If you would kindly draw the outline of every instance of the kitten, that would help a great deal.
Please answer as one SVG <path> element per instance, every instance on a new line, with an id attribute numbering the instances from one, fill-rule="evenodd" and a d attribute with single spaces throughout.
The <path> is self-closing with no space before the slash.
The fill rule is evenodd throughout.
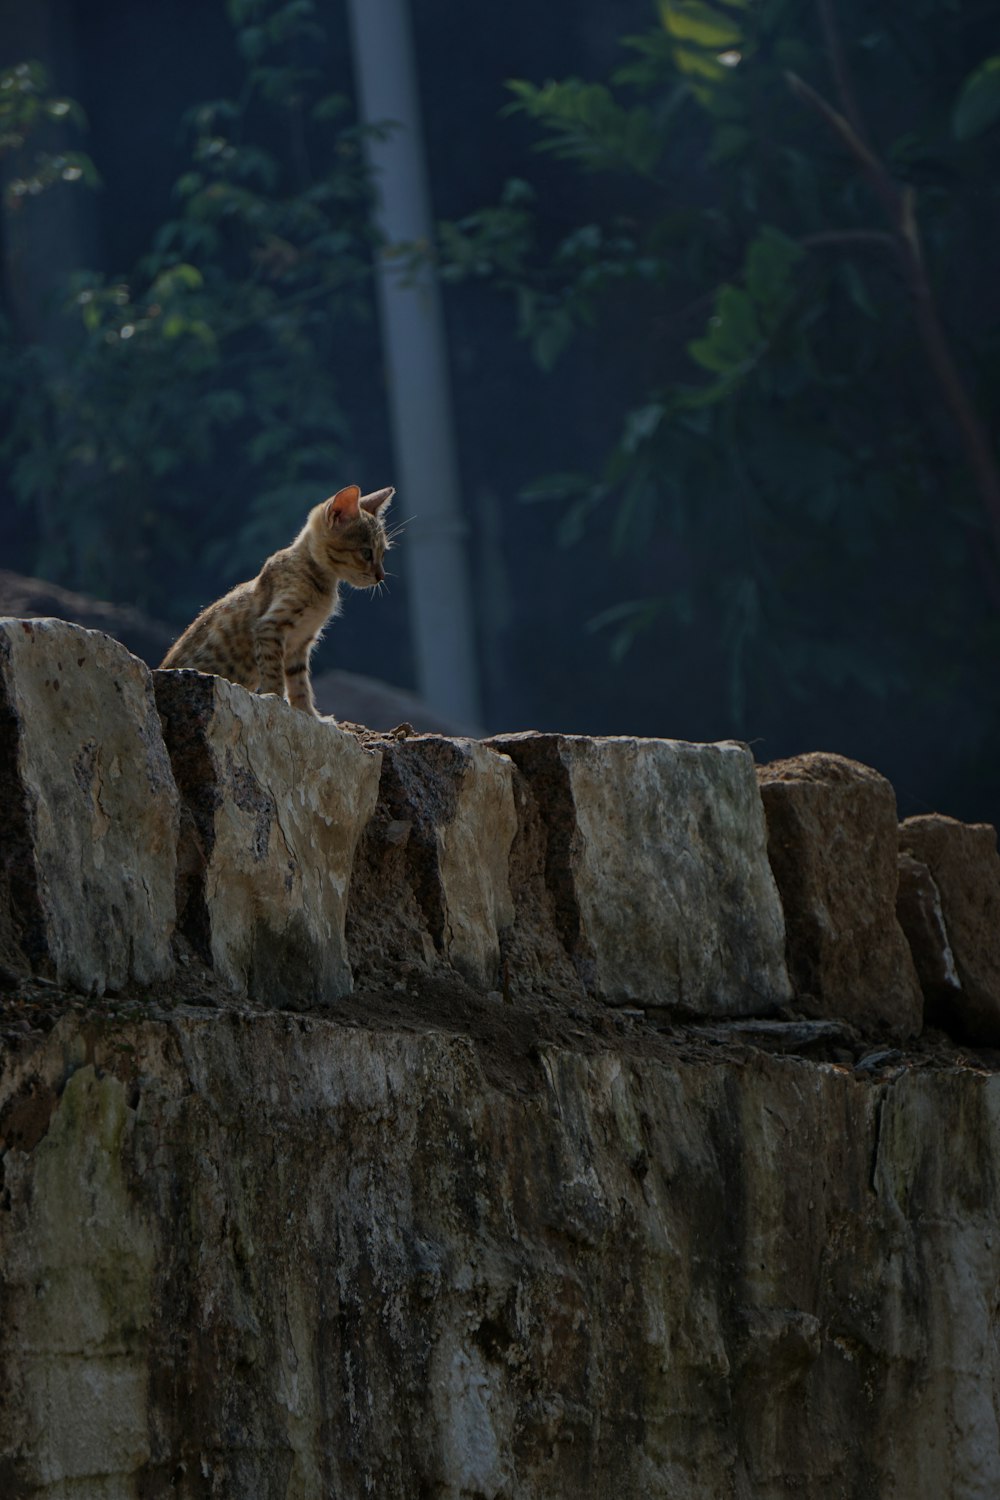
<path id="1" fill-rule="evenodd" d="M 373 588 L 385 578 L 382 560 L 389 543 L 381 515 L 395 493 L 391 486 L 362 497 L 357 485 L 350 485 L 313 509 L 295 542 L 267 558 L 257 578 L 239 585 L 205 609 L 174 643 L 161 664 L 162 669 L 190 668 L 224 677 L 258 693 L 284 695 L 294 708 L 316 715 L 309 673 L 309 657 L 327 621 L 339 612 L 338 594 L 341 581 L 357 588 Z"/>

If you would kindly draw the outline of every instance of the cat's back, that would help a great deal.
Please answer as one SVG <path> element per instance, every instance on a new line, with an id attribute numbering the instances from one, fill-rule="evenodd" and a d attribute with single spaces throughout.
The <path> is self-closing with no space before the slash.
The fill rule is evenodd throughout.
<path id="1" fill-rule="evenodd" d="M 267 604 L 271 591 L 267 581 L 261 576 L 240 584 L 202 611 L 168 651 L 161 665 L 163 669 L 191 668 L 245 683 L 255 665 L 254 626 Z"/>

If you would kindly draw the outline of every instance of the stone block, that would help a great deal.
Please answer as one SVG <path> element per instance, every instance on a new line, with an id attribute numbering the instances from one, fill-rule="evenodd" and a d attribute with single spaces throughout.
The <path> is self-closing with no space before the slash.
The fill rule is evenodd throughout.
<path id="1" fill-rule="evenodd" d="M 91 994 L 120 989 L 130 981 L 147 983 L 167 977 L 172 967 L 170 943 L 174 925 L 178 798 L 163 742 L 148 669 L 111 637 L 57 620 L 7 620 L 0 622 L 0 962 L 15 970 L 30 970 Z"/>
<path id="2" fill-rule="evenodd" d="M 940 892 L 928 866 L 905 851 L 900 851 L 898 859 L 897 917 L 908 941 L 923 993 L 925 1022 L 955 1030 L 955 1002 L 961 997 L 961 986 L 949 941 L 941 904 Z"/>
<path id="3" fill-rule="evenodd" d="M 183 804 L 178 891 L 178 925 L 202 959 L 233 989 L 273 1004 L 306 1006 L 348 993 L 352 983 L 344 933 L 348 889 L 357 841 L 375 805 L 381 756 L 335 725 L 297 712 L 276 697 L 255 695 L 223 679 L 192 671 L 158 671 L 153 678 L 167 746 Z"/>
<path id="4" fill-rule="evenodd" d="M 790 975 L 801 1007 L 818 1016 L 846 1019 L 865 1031 L 906 1037 L 921 1029 L 923 1000 L 910 949 L 896 916 L 897 871 L 895 795 L 889 782 L 874 770 L 836 754 L 810 753 L 757 768 L 767 821 L 769 856 L 784 906 Z"/>
<path id="5" fill-rule="evenodd" d="M 400 964 L 415 963 L 424 966 L 446 961 L 476 988 L 489 990 L 499 987 L 501 938 L 512 921 L 514 912 L 509 879 L 509 857 L 516 829 L 511 760 L 473 740 L 415 735 L 409 738 L 381 740 L 382 766 L 378 803 L 359 848 L 351 894 L 348 936 L 352 963 L 372 982 L 391 970 L 398 981 Z"/>
<path id="6" fill-rule="evenodd" d="M 527 733 L 499 737 L 490 743 L 511 757 L 520 773 L 518 842 L 512 855 L 517 913 L 508 953 L 509 982 L 529 988 L 579 989 L 613 1003 L 643 1002 L 698 1015 L 741 1015 L 767 1012 L 789 999 L 781 905 L 767 858 L 764 819 L 750 752 L 735 743 L 696 745 L 678 741 Z"/>
<path id="7" fill-rule="evenodd" d="M 922 865 L 928 873 L 921 883 L 926 896 L 921 906 L 901 888 L 900 918 L 910 940 L 927 1003 L 929 1019 L 966 1040 L 985 1045 L 1000 1046 L 1000 858 L 995 827 L 988 824 L 965 824 L 938 813 L 907 818 L 899 827 L 900 862 Z"/>

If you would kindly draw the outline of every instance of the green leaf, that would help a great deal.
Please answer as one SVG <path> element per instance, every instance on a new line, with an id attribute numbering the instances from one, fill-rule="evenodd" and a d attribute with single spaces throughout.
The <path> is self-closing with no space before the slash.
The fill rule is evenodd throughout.
<path id="1" fill-rule="evenodd" d="M 983 62 L 964 83 L 955 106 L 952 123 L 953 133 L 958 141 L 967 141 L 981 134 L 995 124 L 1000 117 L 1000 55 L 996 55 Z"/>
<path id="2" fill-rule="evenodd" d="M 776 228 L 765 226 L 753 241 L 747 253 L 745 276 L 747 292 L 766 322 L 772 322 L 775 316 L 787 306 L 794 268 L 802 259 L 804 253 L 802 248 Z"/>
<path id="3" fill-rule="evenodd" d="M 651 403 L 627 413 L 621 445 L 624 452 L 630 455 L 634 454 L 639 446 L 650 438 L 657 430 L 666 412 L 666 407 L 661 403 Z"/>
<path id="4" fill-rule="evenodd" d="M 665 601 L 658 598 L 629 601 L 610 607 L 587 621 L 587 628 L 590 633 L 596 633 L 617 626 L 608 651 L 613 662 L 619 663 L 623 660 L 638 634 L 650 628 L 664 609 Z"/>
<path id="5" fill-rule="evenodd" d="M 727 283 L 718 291 L 715 311 L 710 321 L 707 335 L 688 344 L 688 352 L 703 367 L 715 373 L 730 375 L 754 356 L 761 345 L 761 332 L 753 302 L 748 293 Z"/>
<path id="6" fill-rule="evenodd" d="M 183 290 L 192 291 L 201 289 L 205 280 L 198 268 L 188 263 L 181 262 L 158 274 L 150 288 L 150 294 L 153 299 L 161 301 L 166 300 Z"/>
<path id="7" fill-rule="evenodd" d="M 340 118 L 348 113 L 350 102 L 346 95 L 335 93 L 323 97 L 312 106 L 311 114 L 313 119 L 318 122 L 325 122 Z"/>
<path id="8" fill-rule="evenodd" d="M 566 347 L 574 331 L 572 314 L 567 309 L 558 308 L 539 316 L 536 327 L 532 335 L 532 351 L 536 360 L 542 369 L 547 372 L 551 370 Z"/>
<path id="9" fill-rule="evenodd" d="M 729 70 L 719 61 L 717 56 L 711 53 L 703 52 L 691 46 L 679 45 L 674 50 L 675 61 L 681 71 L 696 78 L 705 79 L 715 83 L 727 78 Z"/>
<path id="10" fill-rule="evenodd" d="M 182 174 L 175 183 L 174 190 L 175 196 L 179 198 L 188 198 L 203 188 L 205 179 L 202 173 L 192 171 Z"/>
<path id="11" fill-rule="evenodd" d="M 724 356 L 719 350 L 711 337 L 706 337 L 688 342 L 687 348 L 689 355 L 703 368 L 715 373 L 723 374 L 729 371 L 731 363 L 728 357 Z"/>
<path id="12" fill-rule="evenodd" d="M 612 82 L 616 84 L 629 84 L 644 90 L 658 88 L 671 81 L 674 73 L 673 46 L 670 38 L 661 27 L 640 35 L 621 37 L 622 45 L 639 54 L 638 58 L 619 67 L 612 75 Z"/>
<path id="13" fill-rule="evenodd" d="M 567 512 L 560 523 L 557 532 L 557 540 L 560 547 L 567 548 L 578 543 L 584 534 L 587 522 L 593 511 L 607 499 L 607 489 L 604 484 L 598 483 L 592 485 Z"/>
<path id="14" fill-rule="evenodd" d="M 242 30 L 238 36 L 238 46 L 243 56 L 250 62 L 256 62 L 264 55 L 268 46 L 268 38 L 265 29 L 261 26 L 250 26 Z"/>
<path id="15" fill-rule="evenodd" d="M 605 86 L 572 78 L 559 82 L 550 81 L 540 88 L 523 80 L 509 80 L 507 86 L 515 99 L 502 113 L 524 113 L 538 121 L 550 136 L 535 147 L 563 159 L 574 159 L 587 170 L 613 170 L 625 167 L 646 177 L 652 173 L 663 151 L 663 140 L 650 110 L 642 106 L 630 109 L 619 104 Z"/>
<path id="16" fill-rule="evenodd" d="M 659 6 L 662 22 L 668 33 L 679 40 L 692 43 L 707 50 L 721 51 L 739 45 L 743 38 L 743 29 L 737 16 L 696 0 L 660 0 Z"/>

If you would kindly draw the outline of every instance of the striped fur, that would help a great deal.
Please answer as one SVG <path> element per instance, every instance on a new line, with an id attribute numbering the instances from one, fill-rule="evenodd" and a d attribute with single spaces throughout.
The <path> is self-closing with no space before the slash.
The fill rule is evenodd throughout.
<path id="1" fill-rule="evenodd" d="M 256 578 L 239 585 L 203 611 L 172 646 L 160 666 L 165 669 L 190 668 L 224 677 L 258 693 L 283 695 L 292 706 L 315 715 L 308 659 L 328 620 L 338 613 L 340 583 L 357 588 L 375 588 L 385 577 L 382 560 L 390 543 L 381 517 L 395 491 L 390 487 L 362 497 L 358 486 L 350 486 L 313 508 L 295 542 L 268 558 Z"/>

